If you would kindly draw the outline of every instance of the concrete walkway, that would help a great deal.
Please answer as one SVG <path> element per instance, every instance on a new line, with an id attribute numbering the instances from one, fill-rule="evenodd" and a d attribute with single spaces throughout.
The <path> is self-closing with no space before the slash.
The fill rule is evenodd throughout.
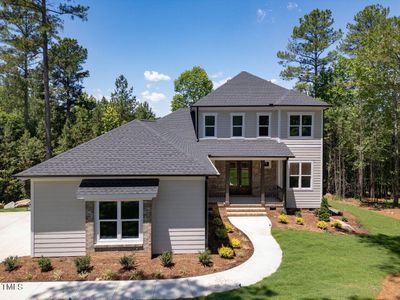
<path id="1" fill-rule="evenodd" d="M 237 267 L 221 272 L 202 276 L 180 279 L 129 281 L 103 281 L 81 282 L 23 282 L 21 290 L 7 291 L 0 286 L 0 299 L 7 299 L 164 299 L 187 298 L 207 295 L 212 293 L 230 290 L 245 286 L 252 285 L 275 272 L 281 263 L 282 253 L 280 247 L 270 233 L 271 223 L 267 217 L 230 217 L 231 223 L 245 233 L 250 239 L 254 246 L 254 252 L 250 259 Z"/>
<path id="2" fill-rule="evenodd" d="M 5 258 L 11 255 L 26 256 L 30 255 L 30 245 L 31 241 L 30 230 L 30 211 L 26 212 L 0 212 L 0 263 Z M 0 298 L 1 296 L 1 285 L 0 287 Z"/>

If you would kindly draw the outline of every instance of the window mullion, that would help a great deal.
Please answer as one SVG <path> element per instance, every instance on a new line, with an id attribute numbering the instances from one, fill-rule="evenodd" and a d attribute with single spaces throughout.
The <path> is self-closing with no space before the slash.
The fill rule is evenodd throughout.
<path id="1" fill-rule="evenodd" d="M 121 201 L 118 201 L 117 204 L 117 239 L 120 240 L 121 240 L 122 236 L 122 231 L 121 214 Z"/>

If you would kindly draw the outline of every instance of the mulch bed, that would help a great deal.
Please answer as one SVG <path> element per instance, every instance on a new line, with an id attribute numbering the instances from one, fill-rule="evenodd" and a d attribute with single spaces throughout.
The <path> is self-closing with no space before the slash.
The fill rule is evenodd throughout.
<path id="1" fill-rule="evenodd" d="M 304 225 L 298 225 L 295 223 L 296 215 L 288 215 L 288 224 L 278 223 L 278 217 L 280 212 L 276 210 L 272 210 L 268 212 L 268 216 L 272 223 L 272 228 L 289 229 L 306 230 L 316 232 L 328 232 L 334 234 L 349 234 L 349 233 L 333 227 L 332 228 L 328 222 L 328 229 L 324 230 L 317 228 L 318 218 L 315 216 L 313 211 L 306 210 L 302 210 L 302 217 L 304 220 Z M 348 220 L 347 224 L 351 225 L 355 230 L 357 234 L 366 234 L 369 232 L 359 224 L 356 217 L 351 214 L 347 212 L 343 212 L 343 217 L 346 217 Z M 334 216 L 333 219 L 341 220 L 342 216 Z"/>
<path id="2" fill-rule="evenodd" d="M 174 266 L 168 268 L 162 266 L 159 257 L 150 258 L 139 254 L 135 254 L 136 262 L 135 279 L 157 279 L 182 278 L 203 275 L 218 272 L 232 268 L 246 261 L 253 254 L 253 247 L 247 236 L 237 229 L 233 233 L 229 233 L 229 238 L 238 238 L 241 242 L 241 249 L 235 249 L 235 257 L 232 259 L 223 259 L 218 254 L 218 248 L 222 245 L 229 246 L 229 240 L 221 241 L 216 238 L 214 233 L 216 226 L 211 222 L 212 218 L 210 216 L 209 234 L 209 248 L 212 253 L 212 258 L 213 264 L 208 267 L 202 265 L 198 260 L 198 254 L 177 254 L 173 256 Z M 53 270 L 48 272 L 41 272 L 38 266 L 38 262 L 39 258 L 19 257 L 19 267 L 11 272 L 6 272 L 3 265 L 0 265 L 0 282 L 39 281 L 55 281 L 54 275 L 55 271 L 62 271 L 62 276 L 60 280 L 67 281 L 75 281 L 80 279 L 77 273 L 74 262 L 75 257 L 63 257 L 51 258 Z M 127 252 L 119 251 L 117 252 L 96 252 L 91 254 L 91 265 L 93 266 L 86 280 L 100 280 L 104 272 L 110 270 L 113 274 L 113 280 L 129 280 L 132 272 L 123 270 L 120 265 L 119 260 L 124 254 L 132 256 L 133 252 Z M 223 212 L 221 216 L 225 223 L 226 217 Z"/>
<path id="3" fill-rule="evenodd" d="M 377 300 L 385 300 L 390 299 L 399 300 L 400 298 L 400 274 L 396 274 L 398 275 L 391 275 L 387 276 L 382 285 L 382 288 L 377 298 Z"/>

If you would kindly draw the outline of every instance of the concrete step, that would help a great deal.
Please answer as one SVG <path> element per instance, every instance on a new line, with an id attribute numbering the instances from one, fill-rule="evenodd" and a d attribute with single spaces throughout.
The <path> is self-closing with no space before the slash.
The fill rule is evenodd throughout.
<path id="1" fill-rule="evenodd" d="M 254 211 L 252 212 L 259 211 L 265 211 L 265 208 L 263 207 L 226 207 L 226 211 L 228 212 L 233 211 L 231 212 L 236 211 Z"/>
<path id="2" fill-rule="evenodd" d="M 235 212 L 227 212 L 227 215 L 230 216 L 265 216 L 267 215 L 266 211 L 260 212 L 262 211 L 257 212 L 245 211 L 237 211 Z"/>

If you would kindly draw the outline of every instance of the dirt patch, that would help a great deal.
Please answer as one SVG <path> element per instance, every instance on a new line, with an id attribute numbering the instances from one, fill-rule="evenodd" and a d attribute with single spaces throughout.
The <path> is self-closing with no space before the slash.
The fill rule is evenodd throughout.
<path id="1" fill-rule="evenodd" d="M 394 218 L 400 220 L 400 207 L 396 208 L 390 208 L 385 206 L 387 206 L 384 201 L 386 200 L 382 199 L 379 199 L 375 201 L 370 201 L 366 200 L 362 202 L 356 199 L 352 198 L 348 198 L 339 200 L 346 204 L 354 205 L 355 206 L 372 211 L 376 212 L 380 214 Z"/>
<path id="2" fill-rule="evenodd" d="M 396 300 L 400 300 L 400 274 L 396 274 L 398 275 L 391 275 L 387 276 L 382 285 L 382 288 L 377 298 L 377 300 L 386 300 L 391 299 Z"/>
<path id="3" fill-rule="evenodd" d="M 283 224 L 278 222 L 279 211 L 275 210 L 276 211 L 268 211 L 268 216 L 272 223 L 272 228 L 291 229 L 306 230 L 316 232 L 327 232 L 335 234 L 348 234 L 348 233 L 330 226 L 328 222 L 328 229 L 324 230 L 317 228 L 318 218 L 314 215 L 314 211 L 302 210 L 302 217 L 304 220 L 304 225 L 299 225 L 295 223 L 296 215 L 288 215 L 288 224 Z M 348 220 L 346 223 L 352 226 L 355 230 L 357 234 L 365 234 L 369 232 L 359 224 L 356 217 L 351 214 L 347 212 L 343 212 L 343 216 L 336 216 L 331 218 L 341 220 L 344 216 Z"/>
<path id="4" fill-rule="evenodd" d="M 93 266 L 86 280 L 97 280 L 101 279 L 106 271 L 112 271 L 112 280 L 180 278 L 203 275 L 218 272 L 232 268 L 246 261 L 253 254 L 253 247 L 247 236 L 235 228 L 233 233 L 229 233 L 229 238 L 236 238 L 240 240 L 241 245 L 241 249 L 235 249 L 235 257 L 232 259 L 223 259 L 218 254 L 218 248 L 223 245 L 229 246 L 229 239 L 221 241 L 216 237 L 214 233 L 217 226 L 212 223 L 213 213 L 210 211 L 209 233 L 209 248 L 212 253 L 212 258 L 213 264 L 208 267 L 203 266 L 198 259 L 198 254 L 177 254 L 173 256 L 174 266 L 170 268 L 162 267 L 159 257 L 152 258 L 132 252 L 115 251 L 111 252 L 97 252 L 91 254 L 91 265 Z M 19 267 L 11 272 L 6 272 L 3 265 L 0 265 L 0 282 L 39 281 L 55 281 L 55 273 L 62 272 L 61 278 L 56 280 L 71 281 L 75 281 L 80 279 L 75 267 L 74 261 L 75 257 L 63 257 L 51 258 L 53 270 L 48 272 L 41 272 L 38 266 L 38 258 L 33 258 L 27 256 L 18 258 Z M 123 270 L 119 262 L 121 256 L 134 254 L 136 259 L 136 268 L 134 272 L 135 278 L 132 277 L 132 272 Z M 225 214 L 221 213 L 222 220 L 226 222 L 228 221 Z"/>

